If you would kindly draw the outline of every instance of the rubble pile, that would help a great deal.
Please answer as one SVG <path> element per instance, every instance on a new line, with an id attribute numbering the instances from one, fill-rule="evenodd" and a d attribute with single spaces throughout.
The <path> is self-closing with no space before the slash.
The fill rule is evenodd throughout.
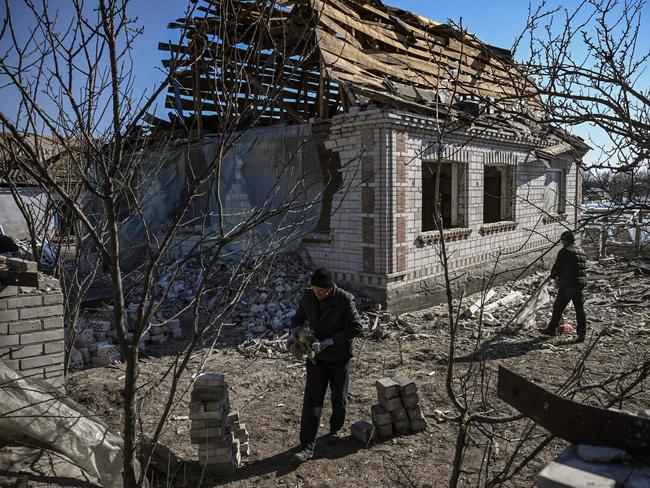
<path id="1" fill-rule="evenodd" d="M 216 373 L 202 373 L 196 378 L 191 395 L 190 412 L 189 416 L 191 421 L 190 432 L 191 443 L 197 445 L 200 464 L 210 471 L 216 474 L 232 474 L 240 464 L 242 455 L 248 455 L 250 451 L 248 432 L 244 424 L 240 422 L 238 412 L 230 413 L 230 404 L 227 386 L 224 375 Z"/>
<path id="2" fill-rule="evenodd" d="M 296 255 L 280 255 L 264 273 L 267 278 L 261 285 L 249 291 L 242 299 L 236 309 L 233 320 L 244 332 L 246 340 L 263 337 L 271 338 L 282 334 L 283 329 L 287 328 L 297 311 L 303 292 L 309 285 L 311 271 Z"/>
<path id="3" fill-rule="evenodd" d="M 121 355 L 118 344 L 116 329 L 114 325 L 112 307 L 99 310 L 87 310 L 87 316 L 77 321 L 73 347 L 70 354 L 70 368 L 75 369 L 82 369 L 86 367 L 98 367 L 105 366 L 121 361 Z M 183 336 L 179 319 L 166 320 L 161 317 L 157 317 L 158 322 L 150 325 L 140 339 L 139 348 L 142 352 L 147 346 L 161 344 L 172 338 L 178 338 Z M 136 308 L 133 303 L 125 312 L 125 323 L 129 329 L 135 324 L 136 314 Z M 129 331 L 129 338 L 133 337 Z"/>
<path id="4" fill-rule="evenodd" d="M 379 437 L 389 437 L 395 434 L 402 435 L 412 432 L 418 432 L 426 429 L 427 425 L 423 415 L 415 381 L 405 376 L 398 376 L 393 378 L 387 377 L 376 381 L 378 403 L 374 405 L 370 409 L 372 424 L 362 420 L 355 422 L 351 428 L 352 435 L 362 442 L 367 443 L 375 434 Z"/>

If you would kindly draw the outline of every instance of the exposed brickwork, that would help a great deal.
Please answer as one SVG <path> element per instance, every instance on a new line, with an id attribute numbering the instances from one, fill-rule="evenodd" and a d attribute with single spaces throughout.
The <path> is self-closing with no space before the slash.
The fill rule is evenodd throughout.
<path id="1" fill-rule="evenodd" d="M 362 176 L 363 182 L 367 184 L 372 183 L 375 181 L 376 170 L 374 157 L 371 155 L 364 155 L 362 158 Z"/>
<path id="2" fill-rule="evenodd" d="M 399 244 L 404 243 L 406 239 L 406 217 L 396 217 L 396 243 Z"/>
<path id="3" fill-rule="evenodd" d="M 370 214 L 375 212 L 375 188 L 367 187 L 362 189 L 362 206 L 361 211 L 365 214 Z"/>
<path id="4" fill-rule="evenodd" d="M 396 187 L 396 213 L 401 214 L 406 212 L 406 192 L 404 187 Z"/>
<path id="5" fill-rule="evenodd" d="M 362 217 L 362 239 L 364 243 L 369 244 L 374 244 L 375 242 L 374 235 L 375 231 L 374 218 L 368 217 Z"/>
<path id="6" fill-rule="evenodd" d="M 406 156 L 401 155 L 397 155 L 395 165 L 396 165 L 395 172 L 395 183 L 402 184 L 406 182 Z"/>
<path id="7" fill-rule="evenodd" d="M 63 317 L 63 297 L 55 280 L 48 279 L 44 284 L 42 289 L 26 287 L 0 285 L 0 337 L 0 355 L 7 365 L 22 374 L 29 377 L 43 379 L 55 386 L 61 386 L 63 379 L 63 352 L 64 348 Z"/>
<path id="8" fill-rule="evenodd" d="M 396 271 L 398 272 L 402 272 L 406 271 L 406 248 L 404 247 L 397 247 L 396 250 Z"/>
<path id="9" fill-rule="evenodd" d="M 363 271 L 369 273 L 374 272 L 375 268 L 375 248 L 367 247 L 363 247 Z"/>
<path id="10" fill-rule="evenodd" d="M 406 150 L 406 146 L 407 134 L 404 132 L 398 132 L 396 135 L 395 150 L 398 152 L 405 152 Z"/>

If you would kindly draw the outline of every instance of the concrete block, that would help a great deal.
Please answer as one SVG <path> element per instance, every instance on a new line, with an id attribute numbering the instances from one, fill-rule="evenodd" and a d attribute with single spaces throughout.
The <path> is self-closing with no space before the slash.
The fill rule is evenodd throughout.
<path id="1" fill-rule="evenodd" d="M 109 366 L 112 362 L 112 358 L 108 357 L 91 356 L 91 365 L 94 367 L 100 367 Z"/>
<path id="2" fill-rule="evenodd" d="M 217 401 L 212 401 L 203 403 L 203 412 L 210 412 L 214 411 L 223 413 L 226 408 L 227 408 L 229 403 L 228 398 L 222 398 Z"/>
<path id="3" fill-rule="evenodd" d="M 15 349 L 11 352 L 11 359 L 19 359 L 43 355 L 43 346 L 40 344 L 35 344 L 37 345 L 26 346 Z"/>
<path id="4" fill-rule="evenodd" d="M 609 463 L 623 461 L 629 457 L 626 451 L 621 449 L 601 446 L 585 445 L 577 445 L 577 456 L 581 459 L 588 462 L 605 463 Z"/>
<path id="5" fill-rule="evenodd" d="M 21 376 L 34 379 L 34 378 L 39 379 L 44 379 L 44 373 L 43 368 L 35 368 L 31 369 L 21 368 L 14 368 L 15 370 L 20 372 Z"/>
<path id="6" fill-rule="evenodd" d="M 248 441 L 244 442 L 240 442 L 239 449 L 242 457 L 243 456 L 249 456 L 250 454 L 250 445 Z"/>
<path id="7" fill-rule="evenodd" d="M 427 425 L 427 424 L 426 420 L 422 417 L 418 417 L 420 418 L 414 418 L 410 419 L 410 427 L 413 432 L 418 432 L 426 429 Z"/>
<path id="8" fill-rule="evenodd" d="M 405 376 L 401 375 L 393 378 L 394 381 L 399 384 L 401 396 L 405 397 L 410 395 L 416 393 L 417 387 L 415 381 Z"/>
<path id="9" fill-rule="evenodd" d="M 400 389 L 399 384 L 395 382 L 392 378 L 383 378 L 375 382 L 378 396 L 385 399 L 389 399 L 394 398 L 399 396 Z"/>
<path id="10" fill-rule="evenodd" d="M 212 445 L 205 445 L 201 444 L 203 445 L 199 445 L 198 450 L 199 456 L 204 458 L 209 457 L 224 458 L 228 459 L 232 454 L 232 446 L 230 445 L 225 446 L 221 447 L 217 447 Z"/>
<path id="11" fill-rule="evenodd" d="M 31 333 L 23 334 L 20 335 L 20 344 L 22 345 L 31 344 L 39 342 L 46 342 L 58 340 L 63 340 L 63 328 L 60 329 L 54 329 L 50 330 Z"/>
<path id="12" fill-rule="evenodd" d="M 19 334 L 38 331 L 42 330 L 42 324 L 40 320 L 31 320 L 33 321 L 15 322 L 8 324 L 8 330 L 9 334 Z"/>
<path id="13" fill-rule="evenodd" d="M 47 329 L 62 328 L 63 326 L 63 318 L 62 316 L 60 317 L 45 318 L 42 320 L 43 324 L 43 329 Z"/>
<path id="14" fill-rule="evenodd" d="M 192 420 L 221 420 L 225 418 L 224 413 L 220 411 L 216 411 L 204 412 L 199 411 L 195 412 L 190 412 L 190 416 Z"/>
<path id="15" fill-rule="evenodd" d="M 421 408 L 419 404 L 407 408 L 407 414 L 410 419 L 413 420 L 420 418 L 423 418 L 423 414 Z"/>
<path id="16" fill-rule="evenodd" d="M 19 344 L 20 336 L 16 335 L 0 335 L 0 347 L 5 348 L 11 346 L 15 346 Z"/>
<path id="17" fill-rule="evenodd" d="M 362 443 L 367 444 L 372 438 L 374 433 L 374 429 L 373 425 L 368 422 L 364 420 L 358 420 L 351 425 L 351 435 Z"/>
<path id="18" fill-rule="evenodd" d="M 62 307 L 59 305 L 54 305 L 50 306 L 44 306 L 32 308 L 19 309 L 20 320 L 27 319 L 46 317 L 58 316 L 62 315 Z"/>
<path id="19" fill-rule="evenodd" d="M 51 305 L 62 304 L 63 302 L 63 295 L 60 293 L 56 293 L 54 294 L 47 294 L 43 295 L 43 305 Z"/>
<path id="20" fill-rule="evenodd" d="M 64 375 L 64 371 L 62 363 L 61 365 L 47 367 L 45 368 L 44 369 L 45 378 L 48 379 L 59 377 Z"/>
<path id="21" fill-rule="evenodd" d="M 149 340 L 152 344 L 156 344 L 156 345 L 164 343 L 168 340 L 168 336 L 166 334 L 162 333 L 160 334 L 155 335 L 151 334 Z"/>
<path id="22" fill-rule="evenodd" d="M 407 410 L 404 408 L 400 408 L 402 409 L 395 410 L 391 412 L 391 417 L 393 422 L 395 422 L 401 420 L 408 419 L 408 417 Z"/>
<path id="23" fill-rule="evenodd" d="M 105 333 L 109 332 L 112 328 L 112 322 L 108 321 L 91 321 L 88 323 L 88 327 L 92 329 L 95 333 L 100 332 Z"/>
<path id="24" fill-rule="evenodd" d="M 404 406 L 401 397 L 398 396 L 393 398 L 387 399 L 383 398 L 379 398 L 379 404 L 383 407 L 390 412 L 400 409 L 404 408 Z"/>
<path id="25" fill-rule="evenodd" d="M 228 398 L 228 394 L 227 389 L 223 388 L 197 388 L 196 385 L 191 393 L 191 399 L 198 401 L 218 401 L 224 398 Z"/>
<path id="26" fill-rule="evenodd" d="M 387 425 L 393 423 L 393 419 L 391 416 L 390 412 L 380 405 L 373 405 L 370 409 L 370 415 L 372 419 L 372 423 L 376 425 Z"/>
<path id="27" fill-rule="evenodd" d="M 225 428 L 209 428 L 207 429 L 190 429 L 190 436 L 192 440 L 192 443 L 206 443 L 213 439 L 222 438 L 225 433 Z"/>
<path id="28" fill-rule="evenodd" d="M 241 442 L 245 442 L 249 438 L 249 434 L 244 422 L 240 426 L 232 431 L 235 438 Z"/>
<path id="29" fill-rule="evenodd" d="M 8 326 L 9 324 L 5 322 L 6 323 L 0 323 L 0 336 L 3 335 L 7 335 L 8 333 Z"/>
<path id="30" fill-rule="evenodd" d="M 209 372 L 198 374 L 195 380 L 195 386 L 219 387 L 225 386 L 225 378 L 224 374 Z"/>
<path id="31" fill-rule="evenodd" d="M 46 355 L 24 359 L 21 360 L 20 365 L 21 369 L 25 370 L 25 369 L 41 367 L 57 364 L 63 364 L 63 356 L 60 352 L 56 354 Z"/>
<path id="32" fill-rule="evenodd" d="M 13 257 L 11 258 L 7 258 L 6 263 L 9 269 L 13 271 L 30 272 L 37 272 L 38 270 L 36 262 L 18 258 Z"/>
<path id="33" fill-rule="evenodd" d="M 240 420 L 238 411 L 234 411 L 229 414 L 227 420 L 227 425 L 231 425 L 235 423 L 239 423 Z"/>
<path id="34" fill-rule="evenodd" d="M 0 283 L 0 298 L 10 297 L 15 296 L 18 294 L 18 287 L 16 286 L 9 286 L 1 285 Z"/>
<path id="35" fill-rule="evenodd" d="M 18 312 L 20 312 L 16 309 L 11 309 L 9 310 L 0 310 L 0 322 L 10 322 L 17 321 L 18 319 Z"/>
<path id="36" fill-rule="evenodd" d="M 80 354 L 82 358 L 83 363 L 87 364 L 91 364 L 91 357 L 90 352 L 88 348 L 83 348 L 83 347 L 77 349 Z M 47 343 L 45 346 L 47 347 Z"/>
<path id="37" fill-rule="evenodd" d="M 557 462 L 552 462 L 542 470 L 542 472 L 538 475 L 537 488 L 616 488 L 616 480 L 608 477 L 595 474 Z"/>
<path id="38" fill-rule="evenodd" d="M 407 419 L 403 419 L 397 421 L 393 423 L 393 427 L 396 433 L 400 435 L 404 435 L 404 434 L 408 433 L 409 430 L 411 425 L 410 421 Z"/>
<path id="39" fill-rule="evenodd" d="M 387 424 L 389 425 L 382 425 L 376 428 L 380 437 L 389 437 L 393 435 L 394 433 L 393 425 L 391 424 Z"/>
<path id="40" fill-rule="evenodd" d="M 195 420 L 191 419 L 190 428 L 193 429 L 219 428 L 222 429 L 228 433 L 227 427 L 222 420 Z"/>
<path id="41" fill-rule="evenodd" d="M 229 446 L 228 447 L 232 446 L 233 440 L 230 435 L 222 435 L 208 438 L 197 436 L 201 440 L 192 444 L 198 444 L 202 446 L 223 447 Z M 192 423 L 191 429 L 194 430 L 194 423 Z M 198 429 L 201 430 L 206 430 L 204 429 Z"/>
<path id="42" fill-rule="evenodd" d="M 416 393 L 403 397 L 403 401 L 404 405 L 406 408 L 410 408 L 418 404 L 419 402 L 419 397 L 417 393 Z"/>
<path id="43" fill-rule="evenodd" d="M 40 295 L 28 295 L 26 296 L 20 296 L 12 298 L 7 299 L 7 308 L 10 309 L 32 307 L 42 306 L 43 302 L 43 297 Z"/>

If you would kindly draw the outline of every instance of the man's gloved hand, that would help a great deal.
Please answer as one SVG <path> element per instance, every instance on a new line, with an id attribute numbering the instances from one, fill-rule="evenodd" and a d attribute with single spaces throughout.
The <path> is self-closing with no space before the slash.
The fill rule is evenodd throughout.
<path id="1" fill-rule="evenodd" d="M 321 352 L 325 349 L 330 346 L 334 343 L 333 339 L 329 338 L 325 340 L 320 342 L 316 342 L 311 345 L 312 350 L 317 354 Z"/>
<path id="2" fill-rule="evenodd" d="M 290 333 L 290 334 L 286 340 L 284 342 L 284 349 L 288 351 L 291 346 L 297 341 L 296 336 L 292 333 Z"/>

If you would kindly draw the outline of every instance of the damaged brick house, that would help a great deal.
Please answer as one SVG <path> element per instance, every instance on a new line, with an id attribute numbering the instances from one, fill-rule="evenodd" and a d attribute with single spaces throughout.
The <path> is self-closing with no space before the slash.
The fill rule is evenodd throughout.
<path id="1" fill-rule="evenodd" d="M 589 148 L 583 141 L 543 123 L 543 107 L 533 82 L 520 72 L 509 51 L 484 44 L 466 32 L 381 3 L 377 0 L 297 0 L 261 7 L 265 2 L 220 2 L 199 4 L 204 17 L 192 19 L 190 41 L 182 47 L 161 43 L 160 48 L 180 55 L 188 67 L 172 84 L 166 105 L 178 112 L 174 117 L 202 132 L 218 131 L 226 111 L 233 110 L 232 95 L 242 128 L 254 117 L 256 125 L 309 124 L 318 143 L 325 188 L 320 219 L 313 232 L 305 237 L 300 248 L 315 264 L 330 267 L 339 282 L 361 289 L 392 309 L 414 308 L 442 291 L 441 239 L 445 241 L 452 274 L 462 276 L 454 285 L 474 290 L 486 272 L 504 272 L 503 277 L 520 272 L 558 240 L 561 232 L 576 225 L 581 192 L 579 161 Z M 437 200 L 444 230 L 436 228 L 433 211 Z M 226 32 L 236 32 L 239 43 L 229 47 Z M 179 21 L 170 27 L 189 27 Z"/>

